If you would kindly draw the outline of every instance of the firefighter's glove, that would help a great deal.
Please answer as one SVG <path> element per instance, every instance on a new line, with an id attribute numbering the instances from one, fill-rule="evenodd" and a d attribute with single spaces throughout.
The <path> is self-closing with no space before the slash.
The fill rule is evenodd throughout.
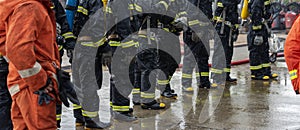
<path id="1" fill-rule="evenodd" d="M 47 93 L 50 93 L 53 89 L 52 83 L 50 78 L 48 78 L 45 86 L 38 90 L 33 93 L 38 95 L 38 104 L 41 105 L 43 104 L 44 101 L 46 105 L 48 104 L 53 100 L 55 100 Z"/>
<path id="2" fill-rule="evenodd" d="M 74 50 L 76 42 L 75 39 L 71 38 L 67 38 L 69 39 L 65 39 L 65 43 L 64 43 L 63 47 L 68 50 Z"/>
<path id="3" fill-rule="evenodd" d="M 113 52 L 109 51 L 102 54 L 102 64 L 105 66 L 110 66 L 110 65 L 112 61 L 112 53 Z"/>
<path id="4" fill-rule="evenodd" d="M 194 32 L 193 31 L 192 36 L 191 38 L 193 42 L 200 42 L 201 41 L 202 33 L 198 33 Z"/>
<path id="5" fill-rule="evenodd" d="M 261 45 L 263 44 L 263 37 L 261 36 L 255 36 L 254 41 L 254 45 L 258 45 L 256 46 Z"/>
<path id="6" fill-rule="evenodd" d="M 64 36 L 58 35 L 56 37 L 56 41 L 58 45 L 63 45 L 65 41 L 63 37 Z"/>
<path id="7" fill-rule="evenodd" d="M 69 107 L 70 105 L 68 101 L 68 99 L 74 104 L 80 104 L 77 98 L 76 91 L 75 93 L 74 87 L 70 80 L 70 76 L 69 73 L 64 71 L 60 69 L 57 69 L 57 76 L 59 84 L 59 97 L 60 99 L 66 107 Z"/>

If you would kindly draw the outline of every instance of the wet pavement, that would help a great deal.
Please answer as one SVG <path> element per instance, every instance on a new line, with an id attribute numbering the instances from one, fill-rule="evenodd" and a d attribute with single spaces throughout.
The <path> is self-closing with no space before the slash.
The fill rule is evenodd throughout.
<path id="1" fill-rule="evenodd" d="M 109 74 L 106 70 L 104 73 L 104 81 L 102 89 L 99 90 L 100 102 L 100 109 L 99 113 L 101 121 L 106 122 L 111 122 L 112 126 L 107 129 L 116 130 L 137 130 L 141 129 L 146 130 L 158 130 L 173 129 L 175 130 L 184 129 L 188 130 L 193 129 L 272 129 L 300 129 L 300 100 L 299 96 L 296 96 L 293 90 L 285 63 L 283 58 L 279 58 L 277 62 L 272 65 L 272 71 L 279 74 L 278 80 L 262 81 L 255 81 L 250 79 L 250 73 L 249 64 L 245 64 L 232 67 L 232 77 L 236 77 L 238 79 L 237 84 L 226 84 L 226 86 L 213 89 L 199 89 L 196 87 L 195 78 L 193 81 L 194 93 L 183 93 L 181 90 L 181 71 L 176 72 L 171 81 L 172 87 L 178 95 L 178 100 L 164 99 L 159 97 L 159 91 L 157 90 L 156 95 L 159 100 L 163 101 L 167 104 L 167 108 L 163 110 L 143 110 L 138 106 L 133 106 L 135 116 L 139 117 L 139 121 L 136 123 L 127 123 L 111 120 L 111 117 L 109 109 Z M 75 123 L 72 113 L 72 108 L 64 108 L 62 116 L 62 130 L 73 130 Z M 235 49 L 234 60 L 238 60 L 248 58 L 248 52 L 246 47 L 240 47 Z"/>

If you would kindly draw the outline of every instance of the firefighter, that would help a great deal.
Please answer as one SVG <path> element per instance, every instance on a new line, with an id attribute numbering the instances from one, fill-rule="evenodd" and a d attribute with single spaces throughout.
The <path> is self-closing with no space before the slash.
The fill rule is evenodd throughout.
<path id="1" fill-rule="evenodd" d="M 298 45 L 299 41 L 299 24 L 300 18 L 298 18 L 295 22 L 290 31 L 287 37 L 284 48 L 284 54 L 287 66 L 288 66 L 288 68 L 293 87 L 297 95 L 298 94 L 300 93 L 299 88 L 299 84 L 300 82 L 298 82 L 299 78 L 299 56 L 300 46 Z"/>
<path id="2" fill-rule="evenodd" d="M 15 129 L 56 129 L 55 109 L 57 98 L 55 95 L 58 95 L 58 89 L 57 82 L 55 78 L 56 69 L 54 64 L 59 65 L 59 54 L 55 40 L 55 20 L 54 15 L 50 7 L 50 1 L 37 1 L 33 0 L 27 1 L 18 0 L 14 1 L 0 1 L 1 12 L 0 10 L 1 17 L 1 21 L 4 21 L 6 26 L 6 39 L 5 44 L 6 52 L 5 56 L 9 64 L 9 72 L 7 80 L 8 80 L 7 85 L 12 98 L 11 117 Z M 27 113 L 25 115 L 20 113 Z"/>
<path id="3" fill-rule="evenodd" d="M 200 22 L 204 24 L 199 24 L 200 21 L 195 19 L 196 18 L 192 16 L 188 21 L 188 25 L 191 26 L 183 33 L 183 38 L 186 45 L 187 45 L 194 56 L 197 63 L 198 68 L 199 72 L 200 80 L 199 88 L 210 88 L 211 84 L 209 80 L 209 69 L 208 65 L 209 53 L 206 48 L 207 48 L 207 44 L 209 40 L 209 38 L 204 38 L 204 33 L 207 33 L 204 31 L 209 31 L 203 28 L 203 27 L 207 26 L 211 23 L 209 22 L 202 21 Z M 200 2 L 199 0 L 190 0 L 189 2 L 195 6 L 203 12 L 210 21 L 212 18 L 212 1 L 207 0 L 207 1 Z M 193 26 L 197 26 L 203 30 L 202 34 L 198 34 L 193 30 L 190 27 L 192 27 Z M 190 86 L 184 86 L 182 91 L 193 91 L 193 88 Z M 191 73 L 187 75 L 190 77 Z M 183 78 L 185 77 L 183 74 Z M 202 19 L 203 18 L 199 19 L 202 20 Z"/>
<path id="4" fill-rule="evenodd" d="M 0 123 L 0 128 L 7 130 L 12 130 L 13 128 L 12 122 L 11 119 L 11 114 L 10 112 L 11 108 L 12 100 L 7 87 L 7 82 L 8 68 L 8 64 L 4 58 L 3 55 L 5 52 L 5 26 L 3 22 L 1 22 L 0 25 L 0 112 L 1 110 L 0 115 L 2 119 L 2 120 Z"/>
<path id="5" fill-rule="evenodd" d="M 231 62 L 233 54 L 233 44 L 237 39 L 239 32 L 238 27 L 239 29 L 238 16 L 238 5 L 240 2 L 240 0 L 218 0 L 217 2 L 217 6 L 214 17 L 214 22 L 216 25 L 216 29 L 221 40 L 221 41 L 224 51 L 226 59 L 226 67 L 222 69 L 215 68 L 211 68 L 212 72 L 212 78 L 215 79 L 215 76 L 219 74 L 219 72 L 223 72 L 222 71 L 226 73 L 226 81 L 229 82 L 233 83 L 237 81 L 237 79 L 233 78 L 232 79 L 230 75 L 231 67 Z M 213 82 L 212 86 L 215 87 L 219 84 Z"/>
<path id="6" fill-rule="evenodd" d="M 251 22 L 249 28 L 249 32 L 247 38 L 250 62 L 251 78 L 255 80 L 267 80 L 272 79 L 278 77 L 278 74 L 272 74 L 271 72 L 271 68 L 269 60 L 269 49 L 268 38 L 270 34 L 269 29 L 268 21 L 271 15 L 270 4 L 270 0 L 254 0 L 249 2 L 249 9 Z"/>
<path id="7" fill-rule="evenodd" d="M 75 44 L 75 37 L 72 32 L 67 22 L 65 13 L 64 9 L 58 0 L 52 0 L 53 5 L 52 9 L 54 10 L 56 19 L 57 35 L 56 41 L 59 47 L 60 55 L 60 63 L 62 63 L 62 57 L 64 53 L 64 49 L 66 49 L 69 53 L 74 50 Z M 74 116 L 76 119 L 76 126 L 83 126 L 84 124 L 81 107 L 79 104 L 73 104 L 73 112 Z M 61 117 L 62 111 L 62 106 L 61 104 L 57 104 L 57 113 L 56 117 L 57 123 L 57 127 L 60 128 Z M 72 59 L 72 56 L 68 55 L 70 59 Z M 71 60 L 69 61 L 71 64 Z"/>

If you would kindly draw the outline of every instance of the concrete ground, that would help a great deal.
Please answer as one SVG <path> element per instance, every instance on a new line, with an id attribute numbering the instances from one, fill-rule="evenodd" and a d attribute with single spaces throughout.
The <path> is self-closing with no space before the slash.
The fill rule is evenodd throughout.
<path id="1" fill-rule="evenodd" d="M 127 123 L 111 120 L 109 108 L 109 74 L 106 70 L 104 73 L 104 81 L 102 89 L 99 90 L 100 104 L 100 108 L 99 112 L 101 121 L 106 122 L 111 122 L 112 126 L 107 129 L 116 130 L 137 130 L 141 129 L 146 130 L 184 129 L 188 130 L 205 129 L 268 129 L 272 130 L 277 129 L 300 129 L 300 100 L 299 96 L 296 96 L 290 81 L 284 58 L 278 58 L 278 61 L 272 65 L 272 72 L 280 74 L 276 80 L 264 81 L 253 81 L 250 77 L 250 73 L 249 64 L 245 64 L 232 67 L 232 76 L 238 79 L 237 84 L 228 84 L 224 87 L 220 87 L 215 89 L 198 89 L 194 78 L 193 82 L 193 86 L 195 90 L 193 93 L 183 93 L 181 89 L 181 71 L 176 72 L 171 81 L 171 85 L 178 95 L 178 100 L 163 99 L 159 98 L 159 90 L 156 94 L 158 99 L 167 103 L 167 108 L 163 110 L 143 110 L 138 106 L 133 106 L 134 110 L 133 114 L 139 118 L 138 123 Z M 72 108 L 64 108 L 62 118 L 62 130 L 73 130 L 75 123 L 72 113 Z M 240 60 L 248 57 L 247 47 L 239 47 L 234 49 L 234 56 L 233 60 Z M 245 44 L 245 34 L 242 34 L 236 44 Z"/>

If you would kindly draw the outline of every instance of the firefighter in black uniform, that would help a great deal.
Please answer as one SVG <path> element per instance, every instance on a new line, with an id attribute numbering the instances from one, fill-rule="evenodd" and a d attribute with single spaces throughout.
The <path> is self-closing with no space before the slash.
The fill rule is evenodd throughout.
<path id="1" fill-rule="evenodd" d="M 233 44 L 237 39 L 239 33 L 238 26 L 239 28 L 238 13 L 238 7 L 237 7 L 240 2 L 240 0 L 218 0 L 217 3 L 217 7 L 215 12 L 214 21 L 215 25 L 216 23 L 216 29 L 221 40 L 225 55 L 226 59 L 226 68 L 222 68 L 219 70 L 213 66 L 211 69 L 213 78 L 221 72 L 225 72 L 226 74 L 226 81 L 231 82 L 236 82 L 237 80 L 233 78 L 230 77 L 231 66 L 231 62 L 233 54 Z M 219 84 L 213 82 L 212 86 L 215 87 Z"/>
<path id="2" fill-rule="evenodd" d="M 75 37 L 70 29 L 66 19 L 66 15 L 64 9 L 61 4 L 58 0 L 52 0 L 53 5 L 52 9 L 55 11 L 57 30 L 57 41 L 59 48 L 61 59 L 61 64 L 62 62 L 62 57 L 64 53 L 64 49 L 66 49 L 68 53 L 71 53 L 73 50 L 75 46 L 75 41 L 76 41 Z M 76 126 L 83 126 L 84 122 L 81 110 L 81 106 L 78 104 L 73 104 L 73 112 L 74 116 L 76 119 Z M 57 108 L 56 113 L 57 113 L 56 117 L 57 121 L 57 127 L 60 128 L 61 117 L 62 111 L 62 106 L 61 104 L 57 104 Z M 68 55 L 70 59 L 69 63 L 70 62 L 71 64 L 72 59 L 72 55 Z"/>
<path id="3" fill-rule="evenodd" d="M 269 60 L 269 49 L 268 38 L 270 34 L 269 29 L 269 20 L 271 16 L 270 4 L 270 0 L 251 0 L 249 3 L 249 9 L 251 22 L 249 26 L 249 32 L 247 38 L 249 54 L 250 62 L 251 78 L 255 80 L 267 80 L 271 78 L 275 78 L 278 77 L 278 74 L 272 74 L 271 72 L 271 68 Z"/>
<path id="4" fill-rule="evenodd" d="M 211 85 L 209 79 L 209 68 L 208 64 L 209 56 L 209 51 L 207 51 L 207 46 L 206 44 L 208 43 L 209 39 L 208 37 L 204 38 L 207 34 L 206 29 L 200 29 L 203 30 L 202 34 L 198 34 L 190 28 L 188 28 L 183 34 L 183 38 L 185 43 L 190 50 L 194 56 L 197 63 L 200 78 L 200 82 L 199 87 L 202 88 L 210 88 Z M 212 1 L 208 0 L 203 1 L 197 0 L 189 0 L 189 2 L 195 6 L 203 12 L 210 21 L 212 18 Z M 192 18 L 188 20 L 188 24 L 190 27 L 193 26 L 199 26 L 199 28 L 202 28 L 209 25 L 210 23 L 211 22 L 207 22 L 201 21 L 204 18 L 200 18 L 200 21 L 196 20 Z M 193 91 L 193 88 L 190 86 L 183 86 L 183 91 Z M 183 74 L 183 78 L 187 78 L 184 76 Z M 190 73 L 188 79 L 191 75 Z"/>

